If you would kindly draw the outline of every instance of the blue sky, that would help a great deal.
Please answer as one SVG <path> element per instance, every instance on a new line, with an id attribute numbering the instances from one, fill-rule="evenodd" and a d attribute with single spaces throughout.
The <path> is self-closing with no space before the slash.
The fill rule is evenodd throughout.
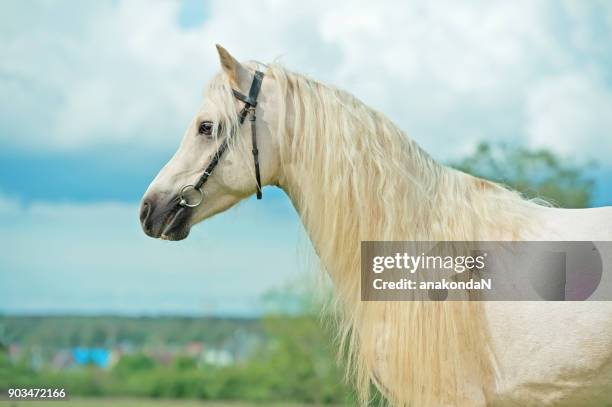
<path id="1" fill-rule="evenodd" d="M 137 204 L 149 182 L 174 151 L 192 114 L 196 111 L 206 82 L 219 68 L 213 44 L 221 43 L 240 59 L 279 60 L 288 67 L 349 90 L 396 122 L 438 160 L 447 161 L 470 152 L 481 139 L 549 148 L 574 162 L 598 161 L 596 206 L 612 205 L 612 42 L 612 7 L 608 1 L 564 1 L 470 2 L 382 1 L 363 4 L 317 1 L 303 3 L 285 2 L 113 1 L 79 2 L 65 1 L 3 2 L 0 8 L 0 118 L 0 312 L 173 313 L 258 314 L 262 294 L 308 274 L 305 260 L 311 250 L 291 206 L 282 192 L 267 188 L 263 202 L 250 199 L 226 213 L 194 229 L 189 239 L 178 244 L 151 240 L 139 231 Z"/>

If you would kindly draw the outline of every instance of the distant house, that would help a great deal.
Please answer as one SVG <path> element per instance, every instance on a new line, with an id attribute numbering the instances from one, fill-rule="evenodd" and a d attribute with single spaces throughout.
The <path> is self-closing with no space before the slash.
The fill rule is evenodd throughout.
<path id="1" fill-rule="evenodd" d="M 9 360 L 14 363 L 17 362 L 22 355 L 22 350 L 21 346 L 17 343 L 11 343 L 9 346 L 8 352 Z"/>
<path id="2" fill-rule="evenodd" d="M 71 351 L 65 350 L 58 350 L 53 356 L 51 360 L 51 367 L 55 370 L 61 370 L 66 369 L 72 367 L 75 363 L 74 358 Z"/>
<path id="3" fill-rule="evenodd" d="M 105 368 L 109 367 L 111 359 L 111 351 L 105 348 L 93 348 L 77 347 L 70 350 L 75 363 L 78 365 L 93 365 L 97 366 L 101 368 Z"/>
<path id="4" fill-rule="evenodd" d="M 185 355 L 186 355 L 193 358 L 198 358 L 203 354 L 204 350 L 204 345 L 202 342 L 194 341 L 193 341 L 186 344 L 183 351 Z"/>
<path id="5" fill-rule="evenodd" d="M 230 352 L 226 350 L 222 349 L 208 349 L 205 353 L 204 362 L 211 365 L 220 366 L 226 366 L 234 363 L 234 358 Z"/>

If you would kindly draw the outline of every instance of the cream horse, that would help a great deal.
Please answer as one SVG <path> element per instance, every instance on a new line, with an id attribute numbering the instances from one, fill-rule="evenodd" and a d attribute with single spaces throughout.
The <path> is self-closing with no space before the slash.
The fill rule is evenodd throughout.
<path id="1" fill-rule="evenodd" d="M 571 405 L 601 405 L 612 400 L 612 305 L 605 302 L 360 302 L 360 242 L 366 240 L 573 240 L 612 241 L 612 208 L 569 210 L 549 208 L 524 199 L 505 188 L 438 164 L 386 117 L 345 92 L 287 70 L 275 64 L 239 63 L 223 47 L 217 46 L 222 70 L 208 85 L 202 107 L 191 122 L 175 155 L 162 169 L 143 196 L 140 219 L 144 230 L 151 237 L 173 240 L 185 239 L 193 225 L 225 210 L 256 192 L 249 126 L 238 126 L 237 113 L 243 104 L 232 96 L 232 87 L 247 95 L 256 68 L 265 72 L 257 109 L 257 128 L 263 185 L 274 185 L 284 190 L 297 210 L 319 256 L 321 265 L 333 282 L 341 349 L 348 350 L 348 369 L 364 405 L 369 403 L 371 383 L 375 385 L 393 406 Z M 223 138 L 232 135 L 229 149 L 204 188 L 204 203 L 176 218 L 174 209 L 182 186 L 195 183 Z M 609 284 L 612 277 L 608 272 L 601 283 Z M 605 267 L 610 269 L 611 258 L 607 258 Z"/>

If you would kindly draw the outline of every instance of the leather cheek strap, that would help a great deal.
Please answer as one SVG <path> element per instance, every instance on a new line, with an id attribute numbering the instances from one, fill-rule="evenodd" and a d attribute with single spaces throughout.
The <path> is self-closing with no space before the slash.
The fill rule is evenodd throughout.
<path id="1" fill-rule="evenodd" d="M 256 190 L 257 199 L 262 199 L 262 192 L 260 172 L 259 157 L 259 151 L 257 146 L 256 127 L 256 114 L 254 109 L 253 109 L 250 116 L 252 139 L 252 151 L 254 162 L 255 173 L 257 185 L 257 192 Z"/>
<path id="2" fill-rule="evenodd" d="M 249 95 L 247 96 L 232 88 L 233 95 L 239 100 L 246 104 L 239 114 L 239 122 L 242 125 L 247 115 L 250 115 L 252 142 L 252 152 L 254 161 L 255 173 L 257 185 L 257 192 L 256 190 L 257 199 L 262 199 L 262 191 L 259 160 L 259 151 L 257 146 L 256 125 L 256 114 L 255 110 L 257 105 L 257 100 L 263 79 L 263 73 L 259 71 L 256 71 L 249 91 Z"/>

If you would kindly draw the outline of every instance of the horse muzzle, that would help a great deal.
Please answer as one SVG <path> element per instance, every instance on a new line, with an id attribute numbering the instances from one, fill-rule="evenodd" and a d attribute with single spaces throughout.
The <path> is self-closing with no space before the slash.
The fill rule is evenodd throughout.
<path id="1" fill-rule="evenodd" d="M 166 240 L 176 241 L 185 239 L 188 235 L 190 231 L 189 221 L 191 213 L 190 209 L 178 205 L 176 199 L 172 199 L 167 202 L 163 203 L 153 197 L 145 197 L 140 206 L 140 220 L 141 226 L 145 234 L 151 237 Z"/>

